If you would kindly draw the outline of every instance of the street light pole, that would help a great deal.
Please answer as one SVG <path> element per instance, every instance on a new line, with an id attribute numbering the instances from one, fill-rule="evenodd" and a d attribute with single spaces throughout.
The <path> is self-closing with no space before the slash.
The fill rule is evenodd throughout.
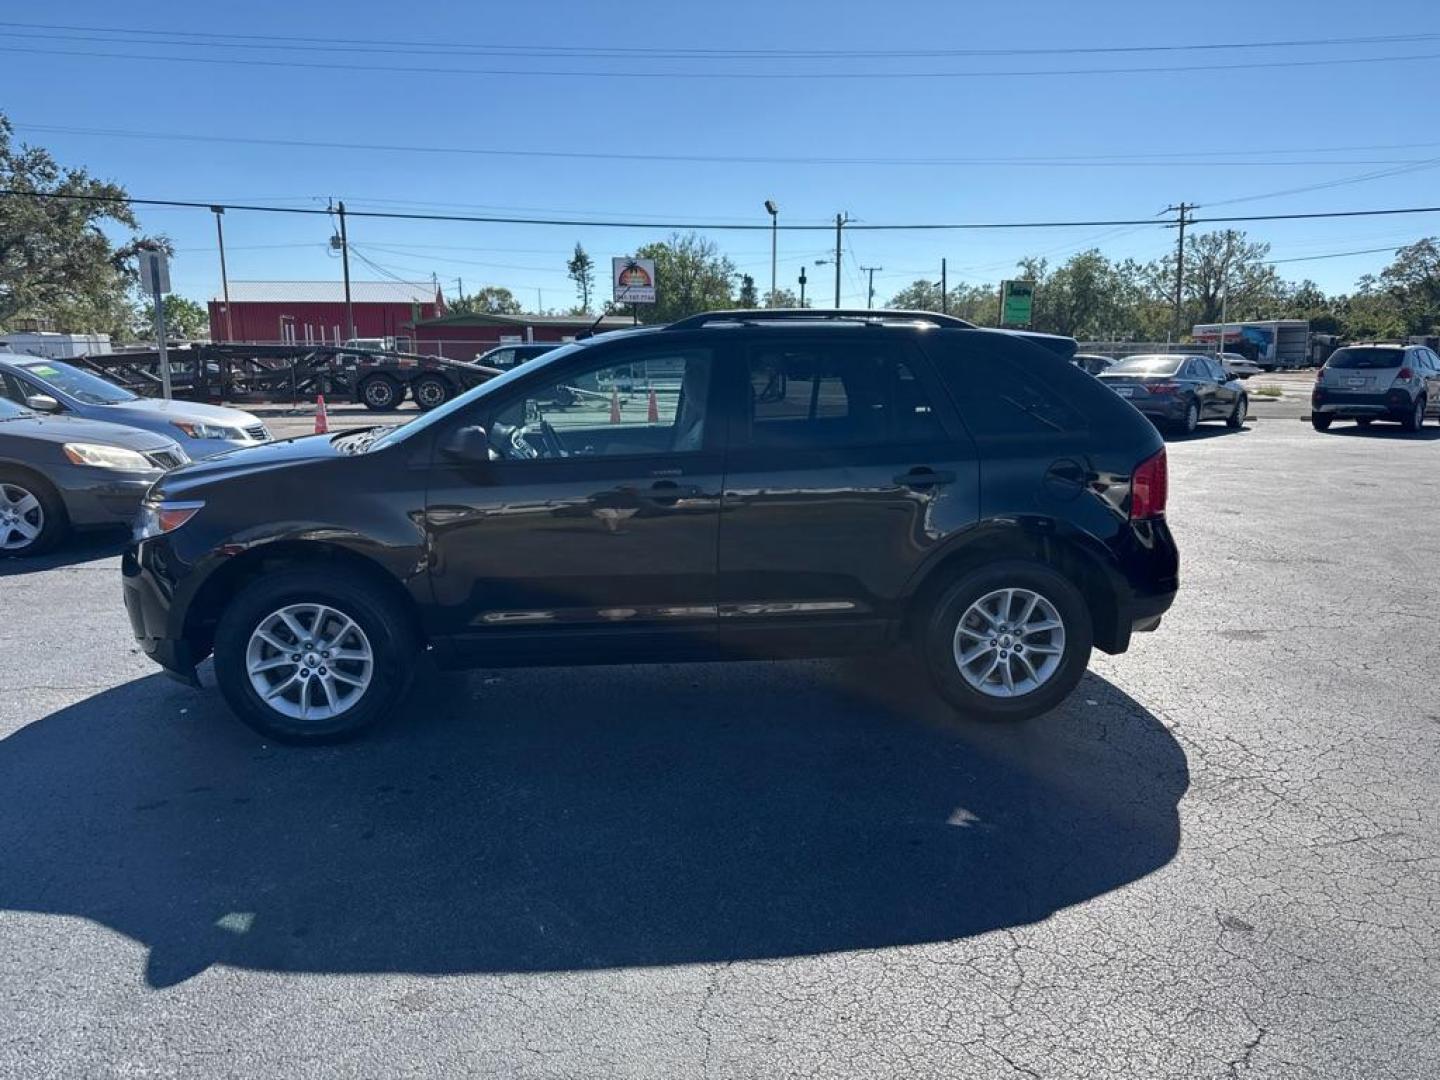
<path id="1" fill-rule="evenodd" d="M 835 220 L 836 231 L 835 266 L 835 278 L 834 305 L 837 310 L 841 307 L 841 271 L 842 249 L 842 227 L 849 220 L 847 214 L 837 213 Z"/>
<path id="2" fill-rule="evenodd" d="M 767 199 L 764 205 L 772 220 L 772 235 L 771 284 L 770 292 L 765 306 L 772 306 L 776 303 L 777 287 L 778 216 L 778 207 L 774 200 Z"/>
<path id="3" fill-rule="evenodd" d="M 225 326 L 226 340 L 231 342 L 235 340 L 233 328 L 233 318 L 229 296 L 222 219 L 224 212 L 224 207 L 220 205 L 215 205 L 210 207 L 215 216 L 220 266 L 222 281 L 222 294 L 225 311 Z"/>

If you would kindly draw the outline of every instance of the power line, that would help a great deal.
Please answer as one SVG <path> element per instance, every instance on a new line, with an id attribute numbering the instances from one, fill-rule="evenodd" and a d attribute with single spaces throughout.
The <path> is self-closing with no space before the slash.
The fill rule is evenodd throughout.
<path id="1" fill-rule="evenodd" d="M 419 40 L 286 36 L 290 48 L 314 51 L 316 47 L 357 51 L 405 52 L 418 49 L 427 55 L 444 54 L 487 56 L 543 56 L 666 59 L 829 59 L 985 57 L 1195 52 L 1268 48 L 1350 47 L 1436 40 L 1440 33 L 1418 33 L 1379 36 L 1192 43 L 1013 48 L 923 49 L 756 49 L 673 47 L 567 46 L 526 44 L 469 46 Z M 130 27 L 55 24 L 0 20 L 0 26 L 67 33 L 121 34 L 151 38 L 176 38 L 175 44 L 201 44 L 195 38 L 232 42 L 259 42 L 265 47 L 282 47 L 270 35 L 226 33 L 210 31 L 159 30 Z"/>
<path id="2" fill-rule="evenodd" d="M 714 223 L 533 218 L 474 215 L 431 214 L 393 211 L 358 211 L 346 209 L 346 217 L 353 218 L 596 228 L 658 229 L 705 231 L 770 231 L 771 223 Z M 1174 225 L 1151 218 L 995 222 L 845 223 L 845 229 L 876 232 L 1000 230 Z M 288 207 L 257 204 L 221 204 L 212 200 L 188 200 L 0 189 L 0 197 L 13 197 L 79 201 L 97 203 L 211 210 L 217 204 L 228 210 L 311 216 L 331 216 L 325 208 Z M 1203 224 L 1353 218 L 1440 213 L 1440 206 L 1407 207 L 1294 213 L 1189 217 L 1188 224 Z M 782 231 L 803 232 L 830 231 L 834 224 L 784 224 L 777 226 Z"/>
<path id="3" fill-rule="evenodd" d="M 1399 249 L 1395 244 L 1383 247 L 1364 249 L 1315 255 L 1266 260 L 1271 265 L 1323 260 L 1379 253 L 1392 253 Z"/>
<path id="4" fill-rule="evenodd" d="M 83 136 L 219 144 L 273 146 L 291 149 L 332 150 L 544 159 L 775 165 L 855 166 L 1101 168 L 1154 168 L 1227 166 L 1251 168 L 1257 166 L 1300 167 L 1364 165 L 1411 166 L 1431 164 L 1433 159 L 1307 159 L 1276 161 L 1202 159 L 1171 154 L 1089 155 L 1082 157 L 855 157 L 812 155 L 730 155 L 635 153 L 398 144 L 204 134 L 187 132 L 163 132 L 17 123 L 16 130 Z M 1396 144 L 1382 149 L 1416 149 L 1437 147 L 1440 143 Z M 1261 153 L 1325 153 L 1324 149 L 1270 150 Z M 1345 148 L 1335 148 L 1333 152 L 1347 152 Z M 376 199 L 367 202 L 393 201 Z"/>
<path id="5" fill-rule="evenodd" d="M 1130 67 L 1023 69 L 987 71 L 741 71 L 710 72 L 689 70 L 670 72 L 623 70 L 588 71 L 527 68 L 464 68 L 423 65 L 348 64 L 298 60 L 141 54 L 10 46 L 7 52 L 12 55 L 44 55 L 166 64 L 183 63 L 188 64 L 303 69 L 430 76 L 459 75 L 513 78 L 607 79 L 630 80 L 858 80 L 862 81 L 1000 79 L 1039 77 L 1111 76 L 1127 74 L 1164 74 L 1293 68 L 1330 67 L 1384 62 L 1387 66 L 1402 62 L 1440 59 L 1440 53 L 1389 55 L 1381 57 L 1346 57 L 1306 60 L 1274 60 L 1220 64 L 1169 64 Z"/>

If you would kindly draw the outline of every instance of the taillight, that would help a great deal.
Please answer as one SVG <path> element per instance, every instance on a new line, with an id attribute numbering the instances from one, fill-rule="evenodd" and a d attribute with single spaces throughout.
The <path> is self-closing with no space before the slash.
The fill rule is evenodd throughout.
<path id="1" fill-rule="evenodd" d="M 1179 388 L 1178 384 L 1172 383 L 1151 383 L 1146 385 L 1149 393 L 1156 395 L 1171 394 L 1177 392 Z"/>
<path id="2" fill-rule="evenodd" d="M 1129 516 L 1131 520 L 1141 520 L 1162 517 L 1165 511 L 1168 494 L 1168 472 L 1166 452 L 1163 446 L 1159 451 L 1136 467 L 1132 478 Z"/>
<path id="3" fill-rule="evenodd" d="M 1413 370 L 1407 367 L 1402 367 L 1397 374 L 1396 381 L 1403 381 L 1407 382 L 1413 379 L 1414 375 Z"/>

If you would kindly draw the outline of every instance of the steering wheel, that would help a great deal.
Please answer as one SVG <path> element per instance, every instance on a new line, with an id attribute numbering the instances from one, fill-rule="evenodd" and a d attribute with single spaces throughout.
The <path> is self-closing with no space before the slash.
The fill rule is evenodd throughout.
<path id="1" fill-rule="evenodd" d="M 520 425 L 515 425 L 508 430 L 508 440 L 512 457 L 522 459 L 534 459 L 539 457 L 539 451 L 524 438 L 524 427 Z"/>
<path id="2" fill-rule="evenodd" d="M 552 425 L 542 418 L 537 424 L 544 444 L 546 457 L 559 458 L 570 456 Z"/>

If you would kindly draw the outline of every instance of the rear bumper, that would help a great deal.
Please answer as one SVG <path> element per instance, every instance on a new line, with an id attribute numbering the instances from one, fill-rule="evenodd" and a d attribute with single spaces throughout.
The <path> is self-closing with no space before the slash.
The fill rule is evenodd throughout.
<path id="1" fill-rule="evenodd" d="M 1144 415 L 1153 421 L 1178 422 L 1184 419 L 1188 402 L 1184 398 L 1172 395 L 1152 395 L 1147 392 L 1142 396 L 1133 397 L 1124 399 Z"/>
<path id="2" fill-rule="evenodd" d="M 1312 413 L 1337 417 L 1357 417 L 1408 416 L 1415 406 L 1415 398 L 1405 389 L 1396 389 L 1381 393 L 1355 393 L 1317 388 L 1312 394 Z"/>

